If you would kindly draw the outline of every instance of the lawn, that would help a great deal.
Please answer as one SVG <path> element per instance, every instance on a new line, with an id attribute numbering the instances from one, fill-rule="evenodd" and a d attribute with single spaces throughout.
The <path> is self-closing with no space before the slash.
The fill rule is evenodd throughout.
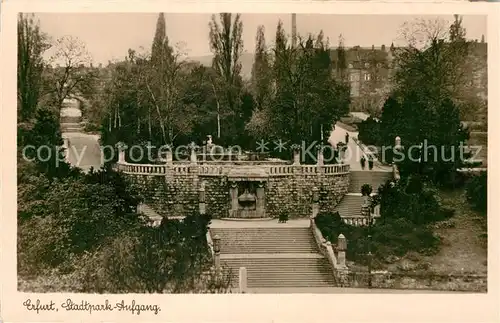
<path id="1" fill-rule="evenodd" d="M 450 208 L 455 210 L 455 215 L 447 221 L 439 222 L 434 225 L 434 232 L 440 236 L 442 240 L 439 252 L 436 255 L 428 256 L 415 253 L 410 253 L 393 264 L 389 265 L 389 270 L 398 270 L 405 269 L 407 270 L 418 265 L 426 264 L 427 270 L 439 274 L 464 274 L 487 275 L 487 254 L 486 217 L 471 209 L 465 198 L 464 189 L 458 189 L 453 191 L 441 191 L 439 194 L 445 207 Z"/>

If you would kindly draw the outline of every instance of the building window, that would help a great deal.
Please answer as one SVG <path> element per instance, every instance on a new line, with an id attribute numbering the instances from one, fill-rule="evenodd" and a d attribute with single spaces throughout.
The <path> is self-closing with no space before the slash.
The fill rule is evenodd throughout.
<path id="1" fill-rule="evenodd" d="M 365 64 L 365 68 L 369 68 L 370 66 L 370 65 L 367 61 Z"/>
<path id="2" fill-rule="evenodd" d="M 348 68 L 352 69 L 353 68 L 353 64 L 349 63 L 351 64 L 348 64 Z"/>
<path id="3" fill-rule="evenodd" d="M 355 81 L 355 75 L 351 74 L 350 76 L 349 74 L 349 78 L 351 82 L 354 81 Z"/>
<path id="4" fill-rule="evenodd" d="M 367 74 L 364 74 L 364 80 L 366 81 L 370 81 L 371 79 L 371 75 L 369 73 L 365 73 Z"/>

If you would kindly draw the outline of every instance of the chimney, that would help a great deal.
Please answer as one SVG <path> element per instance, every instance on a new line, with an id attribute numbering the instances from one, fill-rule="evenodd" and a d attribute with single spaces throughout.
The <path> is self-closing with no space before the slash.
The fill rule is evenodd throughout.
<path id="1" fill-rule="evenodd" d="M 297 44 L 297 38 L 296 21 L 296 13 L 292 13 L 292 47 L 295 48 Z"/>
<path id="2" fill-rule="evenodd" d="M 384 53 L 386 51 L 386 47 L 384 43 L 381 47 L 381 49 Z"/>
<path id="3" fill-rule="evenodd" d="M 485 43 L 485 38 L 484 33 L 481 38 L 481 43 Z"/>

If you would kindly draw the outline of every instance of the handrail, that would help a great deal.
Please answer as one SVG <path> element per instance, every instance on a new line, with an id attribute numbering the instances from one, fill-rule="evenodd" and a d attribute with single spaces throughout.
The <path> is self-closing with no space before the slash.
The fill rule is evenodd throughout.
<path id="1" fill-rule="evenodd" d="M 321 232 L 315 223 L 315 219 L 310 217 L 310 225 L 312 232 L 317 244 L 320 251 L 328 260 L 331 266 L 333 274 L 334 279 L 338 278 L 337 277 L 337 272 L 338 266 L 337 259 L 335 256 L 331 243 L 324 238 Z"/>

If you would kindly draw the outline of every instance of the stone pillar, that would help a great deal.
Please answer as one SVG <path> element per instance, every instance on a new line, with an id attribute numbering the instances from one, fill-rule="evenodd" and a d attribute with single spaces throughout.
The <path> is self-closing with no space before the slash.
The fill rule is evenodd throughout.
<path id="1" fill-rule="evenodd" d="M 293 152 L 293 165 L 300 165 L 300 150 L 296 149 L 294 149 Z"/>
<path id="2" fill-rule="evenodd" d="M 312 192 L 312 211 L 311 218 L 313 218 L 313 219 L 318 215 L 319 211 L 319 190 L 317 187 L 313 187 Z"/>
<path id="3" fill-rule="evenodd" d="M 125 149 L 124 151 L 123 147 L 119 147 L 118 149 L 119 153 L 118 159 L 118 163 L 122 164 L 125 163 Z"/>
<path id="4" fill-rule="evenodd" d="M 324 164 L 323 147 L 320 145 L 321 146 L 317 147 L 317 166 L 323 166 Z"/>
<path id="5" fill-rule="evenodd" d="M 242 293 L 246 293 L 247 289 L 247 269 L 244 267 L 240 267 L 239 270 L 239 292 Z"/>
<path id="6" fill-rule="evenodd" d="M 219 277 L 221 271 L 220 260 L 220 253 L 221 245 L 220 247 L 221 240 L 220 242 L 221 239 L 219 235 L 215 235 L 213 238 L 214 256 L 214 265 L 217 279 Z"/>
<path id="7" fill-rule="evenodd" d="M 200 184 L 199 193 L 199 214 L 201 215 L 205 215 L 206 213 L 206 204 L 205 187 L 205 183 L 203 180 Z"/>
<path id="8" fill-rule="evenodd" d="M 192 145 L 190 149 L 190 163 L 193 164 L 197 164 L 197 159 L 196 150 L 194 145 Z"/>
<path id="9" fill-rule="evenodd" d="M 337 247 L 338 251 L 338 264 L 339 268 L 343 269 L 347 268 L 346 263 L 346 254 L 347 244 L 345 236 L 341 233 L 338 237 L 338 243 Z"/>
<path id="10" fill-rule="evenodd" d="M 262 182 L 258 182 L 256 190 L 256 211 L 258 216 L 260 217 L 264 217 L 265 215 L 265 194 L 264 183 Z"/>
<path id="11" fill-rule="evenodd" d="M 231 182 L 230 187 L 230 192 L 231 204 L 229 217 L 234 217 L 237 215 L 238 207 L 239 209 L 238 194 L 238 189 L 237 182 Z"/>
<path id="12" fill-rule="evenodd" d="M 166 152 L 166 164 L 168 165 L 172 165 L 173 163 L 173 153 L 171 148 L 169 148 Z"/>
<path id="13" fill-rule="evenodd" d="M 398 136 L 396 136 L 395 139 L 395 148 L 396 150 L 400 150 L 401 148 L 401 138 Z"/>

